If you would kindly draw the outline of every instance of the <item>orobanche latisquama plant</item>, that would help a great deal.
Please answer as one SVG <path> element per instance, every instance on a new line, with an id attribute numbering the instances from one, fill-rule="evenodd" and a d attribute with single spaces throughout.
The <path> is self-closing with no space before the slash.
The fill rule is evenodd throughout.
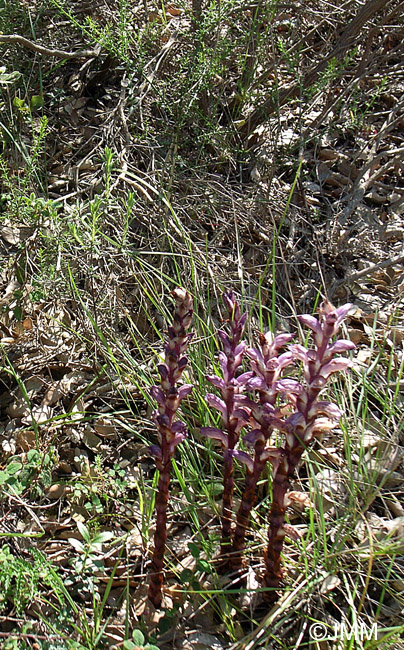
<path id="1" fill-rule="evenodd" d="M 269 332 L 265 334 L 259 333 L 259 345 L 257 349 L 249 348 L 245 352 L 251 360 L 251 365 L 254 375 L 247 383 L 246 387 L 248 391 L 257 391 L 258 399 L 241 398 L 245 406 L 250 408 L 250 421 L 252 428 L 244 437 L 244 444 L 254 447 L 254 454 L 253 458 L 243 451 L 233 451 L 233 456 L 246 465 L 247 471 L 245 487 L 238 513 L 232 548 L 231 565 L 233 570 L 238 571 L 242 566 L 242 554 L 245 544 L 245 534 L 249 527 L 251 512 L 256 500 L 257 485 L 261 475 L 268 461 L 276 457 L 278 450 L 270 446 L 270 437 L 274 430 L 274 425 L 281 416 L 281 412 L 277 406 L 278 391 L 276 387 L 276 383 L 284 369 L 293 363 L 293 356 L 291 352 L 286 352 L 279 354 L 281 349 L 292 340 L 292 335 L 284 333 L 274 336 Z"/>
<path id="2" fill-rule="evenodd" d="M 188 362 L 188 358 L 185 354 L 193 333 L 186 333 L 192 322 L 193 304 L 191 296 L 184 289 L 178 288 L 172 292 L 176 302 L 174 314 L 173 325 L 168 328 L 168 340 L 165 346 L 165 362 L 157 367 L 161 378 L 159 386 L 153 386 L 150 391 L 151 396 L 157 401 L 158 408 L 153 415 L 158 432 L 160 445 L 152 445 L 151 450 L 155 458 L 156 466 L 160 473 L 159 478 L 155 505 L 156 513 L 156 529 L 154 539 L 154 551 L 152 561 L 152 572 L 149 590 L 149 599 L 156 608 L 161 606 L 162 598 L 163 572 L 163 566 L 167 535 L 167 508 L 169 493 L 171 462 L 178 444 L 183 441 L 187 433 L 185 424 L 181 421 L 176 419 L 176 414 L 181 402 L 191 391 L 194 386 L 187 384 L 177 385 Z"/>
<path id="3" fill-rule="evenodd" d="M 202 434 L 220 441 L 224 452 L 224 479 L 221 558 L 226 560 L 225 566 L 238 571 L 242 566 L 242 557 L 252 509 L 256 500 L 257 484 L 268 460 L 273 468 L 273 497 L 269 515 L 268 542 L 265 557 L 264 587 L 272 592 L 279 587 L 281 576 L 281 553 L 286 532 L 285 513 L 288 502 L 288 493 L 295 470 L 305 449 L 317 435 L 336 426 L 342 414 L 334 404 L 319 398 L 332 374 L 349 368 L 350 360 L 335 356 L 356 346 L 351 342 L 343 340 L 331 342 L 352 305 L 348 304 L 336 309 L 327 301 L 320 306 L 318 319 L 310 315 L 299 316 L 300 321 L 311 329 L 315 349 L 307 349 L 302 345 L 290 345 L 292 335 L 284 333 L 276 335 L 260 333 L 258 348 L 249 348 L 241 339 L 246 320 L 245 315 L 241 316 L 239 305 L 231 291 L 223 297 L 229 312 L 230 336 L 223 331 L 217 333 L 224 350 L 219 355 L 223 377 L 207 376 L 208 380 L 220 391 L 221 399 L 212 393 L 206 396 L 209 405 L 220 411 L 224 429 L 205 427 L 201 429 Z M 245 487 L 233 532 L 232 527 L 233 459 L 245 463 L 247 471 Z M 304 382 L 282 377 L 285 369 L 299 361 L 303 363 Z M 249 430 L 242 439 L 245 447 L 253 447 L 253 456 L 237 448 L 240 434 L 247 426 Z M 282 433 L 284 442 L 278 447 L 271 446 L 271 434 L 276 430 Z M 250 359 L 251 371 L 241 368 L 243 359 Z"/>
<path id="4" fill-rule="evenodd" d="M 246 383 L 253 375 L 252 371 L 236 375 L 240 367 L 247 343 L 241 340 L 248 314 L 241 315 L 239 304 L 235 301 L 233 292 L 223 294 L 223 299 L 228 312 L 228 320 L 230 327 L 230 335 L 223 330 L 218 330 L 217 335 L 224 349 L 218 354 L 223 378 L 215 375 L 208 375 L 207 380 L 220 391 L 221 398 L 211 392 L 206 395 L 206 399 L 209 405 L 221 413 L 222 428 L 210 427 L 201 427 L 201 433 L 206 436 L 220 441 L 224 454 L 224 465 L 221 545 L 222 571 L 227 568 L 231 546 L 231 531 L 234 483 L 233 474 L 234 455 L 241 431 L 249 419 L 249 411 L 239 406 L 238 397 L 243 391 Z"/>
<path id="5" fill-rule="evenodd" d="M 285 511 L 288 504 L 288 491 L 296 468 L 304 451 L 316 436 L 337 426 L 341 415 L 337 406 L 328 401 L 321 400 L 320 396 L 332 374 L 345 370 L 351 365 L 350 360 L 336 356 L 355 348 L 355 344 L 349 340 L 330 341 L 353 305 L 347 304 L 336 309 L 326 300 L 319 307 L 319 320 L 310 315 L 299 316 L 299 320 L 310 328 L 314 345 L 314 349 L 306 349 L 303 345 L 295 344 L 289 348 L 295 360 L 303 362 L 304 383 L 291 379 L 282 379 L 275 383 L 276 389 L 287 396 L 292 408 L 292 413 L 282 421 L 274 422 L 274 426 L 284 433 L 284 447 L 279 449 L 271 458 L 273 466 L 273 495 L 269 518 L 268 544 L 265 554 L 265 573 L 263 579 L 263 586 L 274 589 L 279 587 L 282 576 L 281 567 L 281 554 L 285 532 Z"/>
<path id="6" fill-rule="evenodd" d="M 327 300 L 320 305 L 318 319 L 311 315 L 298 316 L 301 323 L 311 330 L 312 345 L 291 344 L 292 335 L 285 333 L 276 335 L 259 333 L 259 345 L 252 349 L 242 339 L 248 315 L 242 313 L 234 294 L 231 290 L 223 296 L 228 315 L 228 332 L 220 329 L 217 334 L 222 349 L 219 353 L 220 375 L 208 375 L 207 379 L 219 392 L 206 394 L 208 405 L 220 413 L 220 425 L 201 428 L 201 434 L 221 442 L 224 459 L 220 567 L 222 571 L 239 571 L 242 567 L 246 533 L 250 524 L 251 512 L 257 497 L 257 484 L 267 463 L 272 465 L 272 502 L 269 513 L 268 541 L 264 556 L 263 586 L 268 601 L 274 600 L 282 578 L 281 554 L 286 533 L 285 513 L 289 502 L 288 493 L 303 452 L 318 435 L 337 426 L 341 415 L 337 406 L 320 397 L 333 373 L 345 370 L 350 366 L 350 360 L 337 356 L 356 347 L 350 340 L 333 340 L 350 309 L 350 303 L 335 309 Z M 160 607 L 162 600 L 163 564 L 166 541 L 167 508 L 171 463 L 176 447 L 186 436 L 186 426 L 175 418 L 181 400 L 191 392 L 192 385 L 177 385 L 187 364 L 185 353 L 192 335 L 186 332 L 191 323 L 193 310 L 191 296 L 181 288 L 173 292 L 176 302 L 173 326 L 168 329 L 168 342 L 165 348 L 165 363 L 157 366 L 161 377 L 160 386 L 152 386 L 151 393 L 159 405 L 154 417 L 159 434 L 160 444 L 151 447 L 160 473 L 156 499 L 156 529 L 149 598 L 156 607 Z M 233 528 L 234 460 L 246 465 L 246 483 Z M 303 380 L 299 381 L 290 376 L 292 366 L 303 364 Z M 276 430 L 281 445 L 273 446 L 273 434 Z"/>

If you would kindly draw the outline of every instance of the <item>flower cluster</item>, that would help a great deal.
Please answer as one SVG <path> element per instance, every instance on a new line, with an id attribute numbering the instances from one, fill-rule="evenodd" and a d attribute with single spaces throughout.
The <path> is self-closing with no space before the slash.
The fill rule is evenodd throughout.
<path id="1" fill-rule="evenodd" d="M 288 502 L 287 494 L 292 477 L 304 451 L 316 435 L 334 428 L 338 425 L 341 415 L 337 406 L 328 401 L 321 400 L 320 395 L 326 386 L 328 380 L 333 373 L 345 370 L 351 365 L 347 358 L 336 357 L 339 353 L 355 349 L 355 344 L 348 340 L 339 340 L 332 343 L 331 339 L 336 334 L 352 305 L 348 304 L 336 309 L 327 300 L 319 306 L 319 320 L 310 315 L 299 316 L 299 320 L 311 329 L 314 349 L 307 349 L 300 344 L 291 345 L 289 349 L 294 359 L 303 363 L 304 375 L 304 383 L 291 379 L 282 379 L 275 383 L 275 389 L 288 398 L 292 413 L 277 425 L 280 430 L 284 432 L 285 444 L 273 458 L 273 497 L 269 517 L 268 545 L 265 554 L 265 572 L 263 580 L 264 586 L 273 589 L 278 587 L 282 576 L 280 555 L 285 534 L 285 512 Z"/>
<path id="2" fill-rule="evenodd" d="M 264 556 L 265 566 L 263 585 L 269 601 L 274 599 L 282 578 L 281 554 L 286 533 L 285 513 L 289 500 L 288 494 L 295 471 L 304 451 L 316 436 L 337 426 L 341 416 L 337 406 L 320 397 L 332 375 L 349 367 L 350 361 L 337 355 L 354 349 L 355 345 L 349 340 L 332 341 L 351 307 L 350 303 L 335 309 L 327 300 L 320 305 L 318 319 L 311 315 L 302 315 L 298 319 L 311 330 L 312 345 L 308 348 L 299 344 L 291 344 L 292 334 L 260 333 L 258 347 L 250 348 L 242 339 L 247 317 L 242 311 L 232 291 L 222 297 L 228 313 L 228 331 L 221 329 L 216 333 L 222 348 L 219 353 L 220 375 L 208 375 L 207 379 L 218 392 L 206 394 L 206 403 L 220 414 L 220 426 L 202 427 L 201 433 L 220 442 L 224 460 L 220 569 L 238 571 L 242 568 L 242 556 L 245 546 L 245 536 L 250 524 L 251 511 L 256 500 L 258 481 L 268 461 L 272 468 L 272 501 L 269 513 L 268 541 Z M 194 388 L 189 384 L 178 385 L 188 360 L 185 354 L 192 335 L 188 333 L 193 313 L 192 299 L 186 291 L 177 288 L 173 293 L 176 303 L 173 326 L 168 329 L 168 341 L 165 347 L 165 362 L 159 365 L 160 385 L 152 387 L 150 391 L 158 406 L 153 416 L 158 431 L 159 443 L 151 448 L 160 474 L 156 499 L 156 530 L 149 598 L 156 607 L 160 607 L 162 599 L 163 570 L 171 462 L 177 446 L 186 436 L 186 425 L 175 417 L 181 402 Z M 233 520 L 234 463 L 235 459 L 246 466 L 246 482 L 234 529 Z M 284 373 L 297 364 L 303 365 L 303 380 L 299 381 Z M 275 447 L 271 439 L 274 430 L 280 434 L 281 444 Z M 245 429 L 242 439 L 244 449 L 239 448 L 240 437 Z M 251 366 L 246 372 L 243 368 L 244 362 Z"/>
<path id="3" fill-rule="evenodd" d="M 189 384 L 177 385 L 188 363 L 188 359 L 185 354 L 193 333 L 186 333 L 192 322 L 193 304 L 191 296 L 184 289 L 177 288 L 172 293 L 176 301 L 174 314 L 173 325 L 168 328 L 168 340 L 165 346 L 165 362 L 157 366 L 160 376 L 160 386 L 151 386 L 150 395 L 157 401 L 158 409 L 152 414 L 158 431 L 159 445 L 154 445 L 149 449 L 155 458 L 156 466 L 160 473 L 156 498 L 156 530 L 154 540 L 154 550 L 152 562 L 152 574 L 149 589 L 149 598 L 155 607 L 160 607 L 162 600 L 163 565 L 167 534 L 167 505 L 169 497 L 169 490 L 171 463 L 176 447 L 186 436 L 186 425 L 181 421 L 176 419 L 176 413 L 183 399 L 190 394 L 193 386 Z"/>
<path id="4" fill-rule="evenodd" d="M 220 440 L 224 454 L 224 489 L 223 494 L 221 552 L 223 561 L 222 568 L 226 565 L 227 557 L 230 550 L 231 538 L 231 527 L 234 484 L 233 473 L 233 459 L 241 431 L 246 425 L 250 416 L 250 411 L 239 405 L 240 397 L 247 383 L 253 377 L 253 371 L 236 375 L 241 366 L 247 343 L 241 340 L 248 314 L 241 314 L 240 307 L 232 292 L 224 294 L 223 299 L 228 312 L 228 320 L 230 327 L 230 335 L 223 330 L 219 330 L 217 334 L 223 349 L 219 353 L 219 360 L 223 378 L 213 375 L 207 375 L 208 381 L 219 390 L 221 397 L 211 393 L 206 394 L 206 399 L 209 405 L 220 412 L 223 428 L 211 427 L 203 427 L 200 432 L 207 437 Z"/>
<path id="5" fill-rule="evenodd" d="M 217 334 L 223 346 L 219 361 L 224 378 L 208 375 L 208 380 L 220 391 L 221 398 L 210 393 L 206 397 L 208 404 L 220 411 L 224 428 L 208 427 L 201 429 L 202 433 L 221 442 L 224 453 L 224 490 L 222 524 L 222 554 L 225 558 L 227 567 L 237 571 L 242 567 L 242 555 L 245 545 L 245 534 L 249 527 L 251 512 L 255 502 L 258 481 L 268 461 L 272 464 L 273 480 L 273 495 L 269 518 L 268 542 L 265 557 L 264 586 L 272 591 L 278 587 L 281 579 L 281 552 L 286 531 L 285 514 L 288 499 L 287 494 L 297 466 L 305 449 L 317 433 L 332 429 L 338 424 L 341 414 L 335 405 L 319 398 L 332 374 L 348 368 L 350 360 L 336 356 L 355 347 L 351 341 L 331 341 L 352 306 L 348 304 L 336 309 L 326 301 L 320 306 L 318 319 L 310 315 L 300 315 L 300 321 L 311 329 L 314 346 L 312 350 L 298 344 L 291 345 L 292 335 L 284 333 L 275 336 L 271 333 L 260 333 L 258 348 L 249 348 L 240 339 L 245 322 L 234 296 L 231 292 L 224 297 L 231 310 L 231 337 L 221 331 Z M 234 458 L 246 466 L 246 483 L 233 532 L 232 527 L 232 505 L 233 483 L 229 486 L 229 476 L 233 477 L 233 463 Z M 304 382 L 283 377 L 285 369 L 299 362 L 303 364 Z M 241 431 L 247 427 L 248 431 L 243 438 L 244 445 L 253 449 L 253 455 L 237 447 Z M 283 435 L 284 443 L 276 447 L 271 444 L 271 435 L 275 429 Z M 242 364 L 243 357 L 250 360 L 251 370 L 237 375 L 236 371 Z"/>
<path id="6" fill-rule="evenodd" d="M 242 402 L 250 408 L 252 429 L 244 437 L 244 443 L 254 448 L 254 457 L 243 451 L 237 450 L 233 452 L 233 457 L 246 465 L 247 471 L 245 488 L 237 516 L 237 520 L 233 540 L 231 562 L 232 569 L 236 571 L 242 567 L 242 554 L 245 544 L 245 534 L 249 527 L 251 512 L 256 499 L 257 484 L 267 462 L 278 454 L 278 450 L 271 447 L 269 443 L 271 434 L 281 415 L 281 411 L 276 406 L 278 393 L 276 383 L 284 369 L 293 363 L 293 356 L 290 351 L 279 355 L 279 351 L 293 338 L 291 334 L 281 334 L 274 336 L 269 332 L 265 334 L 260 333 L 260 341 L 258 349 L 248 348 L 246 354 L 250 358 L 253 377 L 247 382 L 246 387 L 249 392 L 258 391 L 258 401 L 245 397 Z"/>

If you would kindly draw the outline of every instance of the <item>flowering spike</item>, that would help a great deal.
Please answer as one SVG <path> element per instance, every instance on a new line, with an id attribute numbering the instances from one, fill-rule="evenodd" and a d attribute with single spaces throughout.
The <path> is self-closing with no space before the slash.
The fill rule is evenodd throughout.
<path id="1" fill-rule="evenodd" d="M 258 391 L 259 401 L 250 406 L 251 418 L 256 427 L 245 436 L 244 441 L 250 446 L 254 446 L 254 457 L 249 457 L 249 462 L 245 461 L 245 452 L 238 452 L 236 457 L 243 461 L 247 467 L 246 481 L 241 503 L 237 515 L 237 522 L 233 541 L 231 566 L 234 571 L 239 571 L 242 566 L 242 555 L 245 545 L 245 535 L 250 523 L 251 511 L 254 505 L 256 498 L 257 483 L 266 464 L 273 456 L 268 447 L 270 435 L 277 426 L 279 418 L 275 407 L 278 392 L 276 388 L 276 384 L 283 369 L 293 362 L 293 356 L 289 351 L 279 355 L 281 348 L 291 340 L 292 336 L 288 334 L 280 334 L 276 336 L 270 332 L 260 335 L 258 349 L 247 348 L 247 354 L 251 360 L 251 365 L 256 375 L 247 381 L 247 389 L 251 391 Z"/>
<path id="2" fill-rule="evenodd" d="M 294 358 L 303 363 L 305 383 L 301 384 L 291 379 L 283 379 L 275 383 L 275 389 L 287 395 L 295 411 L 284 421 L 285 446 L 283 454 L 278 457 L 273 476 L 273 499 L 269 515 L 268 545 L 265 554 L 265 564 L 266 568 L 263 580 L 264 587 L 274 590 L 278 588 L 282 577 L 281 564 L 281 554 L 285 532 L 285 513 L 287 501 L 286 497 L 295 470 L 306 447 L 316 435 L 336 427 L 341 414 L 336 406 L 326 401 L 320 401 L 319 397 L 329 378 L 334 373 L 346 369 L 351 365 L 348 359 L 333 356 L 343 351 L 351 350 L 355 347 L 352 342 L 343 340 L 331 343 L 331 339 L 337 332 L 342 322 L 352 307 L 348 304 L 336 309 L 328 301 L 320 305 L 318 319 L 310 315 L 299 316 L 300 321 L 311 329 L 314 346 L 314 350 L 307 350 L 302 344 L 291 345 L 290 350 Z M 268 600 L 273 600 L 274 592 L 268 594 Z"/>
<path id="3" fill-rule="evenodd" d="M 160 473 L 155 504 L 156 510 L 156 529 L 154 539 L 154 549 L 152 561 L 152 572 L 148 595 L 150 600 L 156 608 L 160 608 L 162 600 L 163 567 L 167 533 L 167 507 L 169 496 L 169 490 L 171 463 L 176 447 L 186 437 L 186 427 L 184 423 L 175 419 L 180 403 L 191 391 L 193 386 L 189 384 L 184 384 L 178 388 L 177 384 L 187 364 L 188 360 L 185 354 L 191 337 L 186 331 L 192 323 L 193 305 L 191 296 L 183 289 L 177 288 L 172 293 L 175 300 L 175 307 L 172 327 L 168 327 L 168 341 L 165 347 L 165 362 L 157 367 L 161 378 L 160 386 L 153 386 L 150 390 L 151 395 L 157 402 L 160 409 L 152 416 L 157 426 L 160 445 L 153 445 L 150 450 L 155 459 L 156 466 Z"/>
<path id="4" fill-rule="evenodd" d="M 228 564 L 228 554 L 231 541 L 232 506 L 234 485 L 233 478 L 233 466 L 234 462 L 232 453 L 238 441 L 241 430 L 246 424 L 249 418 L 249 411 L 244 408 L 240 408 L 239 398 L 247 382 L 251 377 L 252 373 L 243 373 L 237 377 L 238 370 L 241 366 L 247 343 L 241 340 L 247 318 L 247 313 L 242 315 L 239 304 L 235 298 L 234 291 L 223 294 L 223 301 L 228 312 L 228 321 L 230 333 L 220 330 L 216 334 L 221 343 L 222 349 L 219 353 L 219 364 L 224 378 L 208 376 L 207 379 L 219 390 L 221 397 L 208 393 L 206 397 L 208 404 L 220 411 L 222 423 L 222 430 L 210 427 L 203 428 L 202 432 L 206 435 L 221 441 L 224 452 L 223 502 L 222 515 L 221 549 L 222 569 L 225 569 Z"/>

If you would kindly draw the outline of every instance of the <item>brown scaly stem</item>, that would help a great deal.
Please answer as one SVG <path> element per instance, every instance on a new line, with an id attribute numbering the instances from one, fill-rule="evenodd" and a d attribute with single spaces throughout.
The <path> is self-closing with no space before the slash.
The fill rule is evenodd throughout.
<path id="1" fill-rule="evenodd" d="M 220 555 L 225 564 L 228 560 L 228 556 L 231 543 L 232 509 L 234 485 L 234 480 L 233 476 L 234 468 L 231 456 L 227 456 L 224 460 L 224 469 L 223 480 L 224 486 L 222 507 L 221 530 L 221 548 Z"/>
<path id="2" fill-rule="evenodd" d="M 276 599 L 276 591 L 279 587 L 282 578 L 281 563 L 281 555 L 285 534 L 285 513 L 288 503 L 287 494 L 297 466 L 304 451 L 316 435 L 336 427 L 341 416 L 339 409 L 328 401 L 319 401 L 319 397 L 331 375 L 336 372 L 347 369 L 350 364 L 349 360 L 340 357 L 334 358 L 337 353 L 354 349 L 355 345 L 350 341 L 340 340 L 330 344 L 331 339 L 336 333 L 352 305 L 348 304 L 336 309 L 329 302 L 323 302 L 319 310 L 319 320 L 310 315 L 299 316 L 301 322 L 311 329 L 314 342 L 314 350 L 308 350 L 302 345 L 289 346 L 294 358 L 303 362 L 305 383 L 306 387 L 296 381 L 288 379 L 277 382 L 277 389 L 287 394 L 295 412 L 277 427 L 285 433 L 285 448 L 279 449 L 280 455 L 274 462 L 273 491 L 273 500 L 269 515 L 268 545 L 265 554 L 265 573 L 263 577 L 263 586 L 269 589 L 264 596 L 270 604 Z"/>
<path id="3" fill-rule="evenodd" d="M 160 473 L 155 504 L 156 516 L 156 531 L 154 537 L 154 549 L 151 567 L 151 578 L 149 588 L 148 597 L 157 609 L 161 606 L 162 598 L 163 574 L 163 568 L 167 534 L 167 507 L 169 495 L 170 471 L 170 465 L 168 462 L 166 466 Z"/>
<path id="4" fill-rule="evenodd" d="M 233 571 L 238 572 L 242 569 L 242 554 L 245 548 L 245 537 L 250 525 L 251 512 L 256 501 L 257 495 L 256 496 L 257 483 L 266 464 L 267 460 L 261 461 L 261 455 L 264 446 L 261 442 L 262 450 L 256 448 L 253 464 L 253 470 L 247 470 L 244 490 L 240 506 L 237 515 L 236 525 L 234 533 L 231 560 L 231 567 Z"/>
<path id="5" fill-rule="evenodd" d="M 189 359 L 184 355 L 192 335 L 186 332 L 192 322 L 193 307 L 192 300 L 189 294 L 182 289 L 178 288 L 172 292 L 176 302 L 173 324 L 168 330 L 168 341 L 165 347 L 165 363 L 159 365 L 158 369 L 161 377 L 160 386 L 153 386 L 150 391 L 151 395 L 158 402 L 158 410 L 154 412 L 153 417 L 158 430 L 159 444 L 151 446 L 151 451 L 155 458 L 156 466 L 160 473 L 157 490 L 156 501 L 156 528 L 154 538 L 154 548 L 152 560 L 152 570 L 148 596 L 150 600 L 157 609 L 162 605 L 163 568 L 167 534 L 167 509 L 169 494 L 171 463 L 176 447 L 186 437 L 186 427 L 181 421 L 175 420 L 176 413 L 182 400 L 190 393 L 193 387 L 186 384 L 176 387 Z"/>
<path id="6" fill-rule="evenodd" d="M 268 542 L 267 547 L 264 553 L 264 562 L 266 569 L 262 583 L 264 587 L 270 590 L 264 596 L 268 602 L 272 602 L 276 597 L 276 592 L 273 591 L 278 588 L 282 578 L 281 559 L 281 555 L 285 533 L 284 530 L 286 506 L 286 495 L 290 488 L 290 474 L 287 456 L 285 452 L 280 455 L 278 468 L 273 477 L 273 491 L 272 502 L 269 516 L 270 524 L 268 534 Z"/>

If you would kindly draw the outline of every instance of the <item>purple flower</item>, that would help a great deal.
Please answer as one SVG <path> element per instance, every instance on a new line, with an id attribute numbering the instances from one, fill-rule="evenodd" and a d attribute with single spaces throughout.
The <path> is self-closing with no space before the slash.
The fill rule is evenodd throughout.
<path id="1" fill-rule="evenodd" d="M 303 363 L 304 377 L 303 383 L 287 378 L 275 382 L 275 389 L 287 398 L 294 412 L 276 426 L 284 433 L 285 441 L 284 453 L 280 455 L 274 468 L 273 497 L 269 518 L 268 544 L 265 554 L 265 562 L 266 568 L 263 581 L 265 587 L 278 588 L 282 576 L 281 567 L 281 552 L 285 533 L 284 524 L 284 517 L 286 498 L 294 472 L 306 447 L 316 436 L 337 426 L 341 413 L 337 406 L 326 400 L 320 400 L 320 396 L 332 374 L 345 370 L 351 366 L 350 360 L 334 355 L 354 349 L 355 345 L 351 341 L 341 340 L 331 343 L 331 339 L 336 333 L 352 306 L 348 304 L 336 309 L 329 302 L 323 302 L 319 309 L 319 319 L 307 314 L 299 316 L 299 320 L 311 330 L 314 349 L 307 349 L 301 344 L 291 345 L 289 349 L 294 359 Z"/>
<path id="2" fill-rule="evenodd" d="M 185 332 L 192 322 L 193 305 L 191 296 L 184 289 L 178 288 L 171 292 L 175 299 L 175 307 L 173 321 L 173 325 L 168 328 L 168 340 L 165 346 L 165 361 L 157 367 L 160 377 L 160 386 L 152 386 L 149 393 L 158 405 L 158 410 L 153 413 L 153 418 L 157 428 L 160 445 L 151 445 L 150 452 L 155 458 L 156 466 L 160 473 L 156 497 L 156 530 L 154 538 L 154 549 L 152 561 L 152 573 L 149 589 L 149 598 L 155 607 L 160 607 L 162 600 L 163 566 L 167 532 L 167 507 L 169 492 L 171 462 L 176 448 L 184 439 L 187 433 L 186 426 L 182 421 L 176 420 L 176 414 L 182 400 L 189 395 L 194 386 L 189 384 L 177 385 L 188 362 L 188 358 L 185 354 L 192 335 Z"/>
<path id="3" fill-rule="evenodd" d="M 218 440 L 222 443 L 222 447 L 224 450 L 228 449 L 228 437 L 226 433 L 220 429 L 213 427 L 201 427 L 200 431 L 202 435 L 212 439 Z"/>
<path id="4" fill-rule="evenodd" d="M 254 470 L 254 462 L 250 455 L 240 450 L 233 450 L 235 449 L 231 450 L 231 456 L 246 465 L 248 469 L 252 474 Z"/>
<path id="5" fill-rule="evenodd" d="M 219 352 L 219 361 L 222 377 L 208 375 L 207 380 L 219 390 L 220 397 L 209 392 L 205 397 L 210 406 L 220 412 L 222 428 L 210 427 L 201 427 L 201 434 L 220 441 L 224 452 L 224 478 L 221 548 L 222 558 L 226 558 L 231 540 L 231 528 L 233 489 L 233 454 L 242 429 L 246 426 L 250 416 L 250 410 L 240 403 L 240 397 L 252 376 L 252 372 L 238 374 L 246 348 L 246 343 L 241 340 L 247 318 L 246 314 L 241 314 L 239 303 L 235 298 L 234 291 L 223 294 L 223 300 L 228 312 L 229 333 L 223 330 L 217 331 L 217 336 L 223 349 Z"/>

